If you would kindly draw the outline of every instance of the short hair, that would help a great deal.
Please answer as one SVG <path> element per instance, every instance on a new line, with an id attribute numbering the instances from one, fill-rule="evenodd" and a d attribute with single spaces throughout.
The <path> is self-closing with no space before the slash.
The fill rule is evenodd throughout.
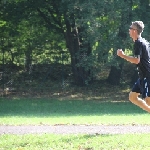
<path id="1" fill-rule="evenodd" d="M 144 28 L 144 23 L 141 21 L 135 21 L 131 23 L 133 24 L 132 25 L 135 27 L 136 27 L 138 34 L 141 34 L 143 32 Z"/>

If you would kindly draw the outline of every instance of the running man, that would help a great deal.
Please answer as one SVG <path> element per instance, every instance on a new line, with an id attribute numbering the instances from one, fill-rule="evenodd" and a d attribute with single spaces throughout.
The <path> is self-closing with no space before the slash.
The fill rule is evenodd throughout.
<path id="1" fill-rule="evenodd" d="M 134 23 L 133 21 L 129 29 L 129 34 L 132 39 L 133 39 L 134 43 L 134 57 L 130 56 L 128 56 L 120 49 L 117 50 L 117 55 L 126 60 L 137 65 L 137 67 L 139 78 L 133 87 L 131 92 L 129 94 L 129 99 L 130 101 L 144 110 L 150 113 L 150 43 L 143 38 L 142 39 L 141 35 L 144 29 L 144 25 L 142 21 L 135 21 Z M 142 98 L 137 97 L 141 94 Z"/>

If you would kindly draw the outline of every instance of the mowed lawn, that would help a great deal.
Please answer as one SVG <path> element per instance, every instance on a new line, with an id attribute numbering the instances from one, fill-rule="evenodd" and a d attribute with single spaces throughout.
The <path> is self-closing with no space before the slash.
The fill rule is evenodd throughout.
<path id="1" fill-rule="evenodd" d="M 77 135 L 79 134 L 74 135 L 70 134 L 71 135 L 64 135 L 44 134 L 31 134 L 29 135 L 1 135 L 0 138 L 0 150 L 149 150 L 150 148 L 150 141 L 149 143 L 150 135 L 148 134 L 135 134 L 115 135 Z"/>
<path id="2" fill-rule="evenodd" d="M 63 124 L 124 124 L 150 124 L 149 114 L 138 107 L 134 105 L 128 101 L 120 102 L 115 102 L 111 101 L 107 102 L 95 100 L 94 101 L 90 100 L 70 100 L 64 101 L 45 99 L 0 99 L 0 124 L 3 125 L 37 125 L 44 124 L 48 125 Z"/>
<path id="3" fill-rule="evenodd" d="M 149 114 L 131 103 L 127 101 L 121 102 L 115 102 L 111 101 L 107 102 L 95 100 L 70 100 L 64 101 L 45 99 L 10 99 L 0 98 L 0 125 L 37 125 L 44 124 L 48 125 L 65 124 L 67 125 L 72 124 L 97 124 L 114 125 L 121 124 L 119 125 L 131 124 L 150 125 Z M 115 135 L 109 134 L 100 135 L 96 134 L 95 135 L 81 134 L 57 135 L 59 134 L 34 134 L 16 135 L 8 134 L 0 135 L 0 150 L 146 150 L 150 149 L 150 134 L 142 134 L 125 134 L 123 135 L 119 134 Z"/>

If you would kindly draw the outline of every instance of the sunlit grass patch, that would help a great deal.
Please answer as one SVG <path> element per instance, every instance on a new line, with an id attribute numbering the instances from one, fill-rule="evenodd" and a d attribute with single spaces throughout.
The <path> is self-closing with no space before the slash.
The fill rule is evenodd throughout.
<path id="1" fill-rule="evenodd" d="M 36 135 L 38 134 L 30 135 L 32 134 L 28 135 L 1 135 L 0 138 L 0 149 L 3 150 L 34 150 L 84 150 L 98 150 L 102 149 L 113 150 L 122 150 L 126 149 L 135 150 L 147 150 L 150 148 L 150 144 L 149 140 L 150 136 L 149 134 L 135 134 L 115 135 L 80 135 L 82 134 L 75 135 L 69 134 L 71 135 L 62 135 L 44 134 Z"/>

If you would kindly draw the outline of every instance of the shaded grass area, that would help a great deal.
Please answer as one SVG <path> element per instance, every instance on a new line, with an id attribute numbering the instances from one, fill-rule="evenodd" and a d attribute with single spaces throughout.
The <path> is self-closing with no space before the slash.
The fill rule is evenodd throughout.
<path id="1" fill-rule="evenodd" d="M 91 100 L 110 101 L 123 101 L 128 99 L 128 94 L 130 90 L 130 85 L 124 84 L 119 85 L 121 86 L 115 86 L 111 85 L 105 80 L 101 80 L 99 81 L 95 81 L 93 84 L 81 87 L 73 85 L 73 84 L 63 88 L 61 84 L 58 82 L 53 82 L 49 81 L 52 83 L 47 82 L 45 85 L 39 84 L 40 87 L 35 87 L 31 85 L 30 86 L 30 87 L 27 86 L 22 89 L 24 90 L 20 90 L 12 92 L 6 91 L 6 93 L 4 95 L 5 97 L 10 99 L 15 98 L 38 98 L 45 98 L 61 100 Z M 55 88 L 53 87 L 56 86 Z"/>
<path id="2" fill-rule="evenodd" d="M 130 150 L 147 150 L 150 148 L 150 144 L 149 140 L 150 136 L 149 134 L 138 134 L 132 135 L 134 134 L 116 135 L 61 135 L 45 134 L 41 134 L 39 135 L 4 135 L 0 136 L 0 149 L 3 150 L 54 150 Z"/>
<path id="3" fill-rule="evenodd" d="M 121 102 L 112 102 L 110 101 L 106 102 L 95 100 L 89 100 L 91 101 L 83 100 L 69 100 L 65 101 L 45 99 L 2 99 L 4 98 L 0 99 L 0 124 L 18 125 L 25 124 L 39 125 L 40 124 L 48 124 L 52 125 L 57 124 L 150 124 L 149 115 L 149 114 L 144 111 L 131 103 L 127 101 Z"/>

